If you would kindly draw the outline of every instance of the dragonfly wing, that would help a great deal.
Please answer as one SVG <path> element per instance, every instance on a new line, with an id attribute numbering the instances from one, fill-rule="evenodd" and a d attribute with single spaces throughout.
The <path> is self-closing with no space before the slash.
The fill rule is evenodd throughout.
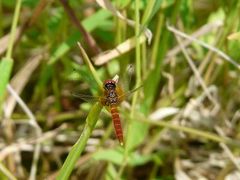
<path id="1" fill-rule="evenodd" d="M 71 93 L 71 94 L 73 97 L 81 99 L 87 102 L 93 103 L 99 101 L 100 100 L 100 96 L 95 96 L 83 94 Z"/>
<path id="2" fill-rule="evenodd" d="M 132 95 L 134 95 L 132 94 L 144 86 L 142 85 L 140 86 L 125 93 L 120 96 L 118 97 L 120 98 L 124 98 L 122 97 L 127 98 L 128 98 Z"/>

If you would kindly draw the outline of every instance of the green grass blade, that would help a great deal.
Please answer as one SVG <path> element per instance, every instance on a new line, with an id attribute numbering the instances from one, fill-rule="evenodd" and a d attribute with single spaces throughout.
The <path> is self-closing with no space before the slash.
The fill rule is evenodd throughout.
<path id="1" fill-rule="evenodd" d="M 79 42 L 78 43 L 78 44 L 80 51 L 81 54 L 85 63 L 89 69 L 89 70 L 91 73 L 93 77 L 101 90 L 102 86 L 102 82 L 99 77 L 96 71 L 89 58 L 85 51 Z"/>
<path id="2" fill-rule="evenodd" d="M 165 55 L 166 54 L 169 43 L 170 38 L 170 34 L 168 30 L 165 29 L 163 30 L 162 39 L 159 44 L 159 52 L 157 57 L 156 64 L 154 64 L 154 68 L 149 74 L 145 82 L 144 90 L 145 100 L 141 108 L 144 112 L 142 113 L 147 114 L 148 114 L 151 108 L 151 106 L 154 100 L 156 92 L 157 92 L 158 88 L 157 88 L 159 84 L 161 77 L 162 62 Z M 178 12 L 179 12 L 181 2 L 180 0 L 175 2 L 174 9 L 173 9 L 170 23 L 174 24 L 176 20 Z"/>
<path id="3" fill-rule="evenodd" d="M 148 4 L 147 5 L 146 10 L 144 12 L 142 20 L 142 24 L 145 25 L 149 22 L 158 11 L 160 8 L 163 1 L 161 0 L 150 0 Z"/>
<path id="4" fill-rule="evenodd" d="M 127 133 L 127 136 L 126 149 L 129 153 L 130 152 L 135 148 L 143 141 L 146 136 L 148 128 L 147 130 L 148 125 L 147 127 L 143 122 L 137 121 L 134 114 L 134 117 L 129 117 Z"/>
<path id="5" fill-rule="evenodd" d="M 100 103 L 96 103 L 92 108 L 87 117 L 85 126 L 82 133 L 81 134 L 80 138 L 78 140 L 72 148 L 60 171 L 57 177 L 58 180 L 65 180 L 69 179 L 69 177 L 74 168 L 75 165 L 77 161 L 84 149 L 88 139 L 90 136 L 94 128 L 97 121 L 102 108 L 102 106 Z"/>
<path id="6" fill-rule="evenodd" d="M 1 78 L 0 83 L 0 106 L 1 108 L 4 99 L 5 89 L 6 91 L 6 86 L 9 80 L 13 64 L 13 60 L 10 58 L 3 58 L 0 63 L 0 71 L 1 73 L 0 80 Z"/>
<path id="7" fill-rule="evenodd" d="M 139 117 L 138 121 L 144 122 L 145 123 L 150 124 L 167 128 L 178 131 L 180 131 L 191 134 L 191 135 L 195 135 L 196 137 L 200 137 L 214 141 L 220 143 L 224 143 L 228 144 L 233 145 L 233 141 L 230 139 L 223 137 L 218 136 L 220 135 L 213 134 L 213 133 L 200 130 L 184 126 L 175 125 L 168 122 L 160 121 L 154 121 L 147 119 L 146 119 Z M 240 145 L 236 143 L 235 145 L 238 146 Z"/>

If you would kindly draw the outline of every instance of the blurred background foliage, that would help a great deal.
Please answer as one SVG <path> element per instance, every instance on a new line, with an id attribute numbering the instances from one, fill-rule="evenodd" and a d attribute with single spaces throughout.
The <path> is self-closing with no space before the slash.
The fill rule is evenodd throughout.
<path id="1" fill-rule="evenodd" d="M 14 62 L 9 82 L 33 115 L 34 124 L 29 118 L 22 106 L 16 103 L 16 97 L 10 96 L 8 87 L 3 105 L 0 138 L 1 178 L 20 179 L 55 179 L 62 166 L 65 171 L 63 164 L 70 150 L 84 130 L 87 118 L 97 117 L 98 121 L 95 126 L 91 127 L 90 137 L 80 150 L 74 150 L 73 153 L 79 154 L 73 171 L 69 171 L 72 179 L 220 179 L 240 179 L 239 150 L 240 125 L 239 74 L 240 45 L 239 26 L 240 1 L 208 0 L 114 0 L 110 1 L 78 0 L 22 0 L 12 56 Z M 142 88 L 135 93 L 119 108 L 124 132 L 125 146 L 121 147 L 115 137 L 112 122 L 108 111 L 104 108 L 100 115 L 94 109 L 88 114 L 94 103 L 72 97 L 72 93 L 84 94 L 98 96 L 101 91 L 77 44 L 79 41 L 92 63 L 101 82 L 118 74 L 125 92 L 143 84 Z M 0 56 L 5 57 L 9 42 L 6 38 L 10 33 L 16 1 L 12 0 L 0 0 Z M 115 9 L 111 10 L 101 7 L 101 2 L 106 5 L 110 2 Z M 130 24 L 125 20 L 113 13 L 118 13 L 136 23 Z M 39 153 L 33 162 L 37 149 L 37 145 L 41 146 Z M 151 31 L 152 39 L 145 33 Z M 129 65 L 134 71 L 129 73 Z"/>

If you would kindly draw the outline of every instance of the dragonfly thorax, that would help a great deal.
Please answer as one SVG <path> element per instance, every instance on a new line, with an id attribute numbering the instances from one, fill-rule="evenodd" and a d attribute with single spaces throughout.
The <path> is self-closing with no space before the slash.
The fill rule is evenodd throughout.
<path id="1" fill-rule="evenodd" d="M 109 106 L 114 105 L 118 105 L 119 103 L 118 95 L 116 91 L 116 82 L 114 80 L 108 79 L 110 80 L 106 80 L 104 83 L 105 97 L 103 103 L 104 105 Z"/>
<path id="2" fill-rule="evenodd" d="M 118 96 L 115 90 L 114 88 L 114 90 L 106 91 L 106 96 L 105 105 L 107 106 L 114 105 L 118 105 L 119 103 Z"/>

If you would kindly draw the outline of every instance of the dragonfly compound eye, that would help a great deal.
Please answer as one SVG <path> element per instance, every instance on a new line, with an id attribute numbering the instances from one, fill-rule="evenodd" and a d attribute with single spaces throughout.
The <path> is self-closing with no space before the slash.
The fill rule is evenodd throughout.
<path id="1" fill-rule="evenodd" d="M 116 82 L 112 80 L 107 80 L 104 82 L 104 86 L 107 90 L 111 90 L 116 88 Z"/>

